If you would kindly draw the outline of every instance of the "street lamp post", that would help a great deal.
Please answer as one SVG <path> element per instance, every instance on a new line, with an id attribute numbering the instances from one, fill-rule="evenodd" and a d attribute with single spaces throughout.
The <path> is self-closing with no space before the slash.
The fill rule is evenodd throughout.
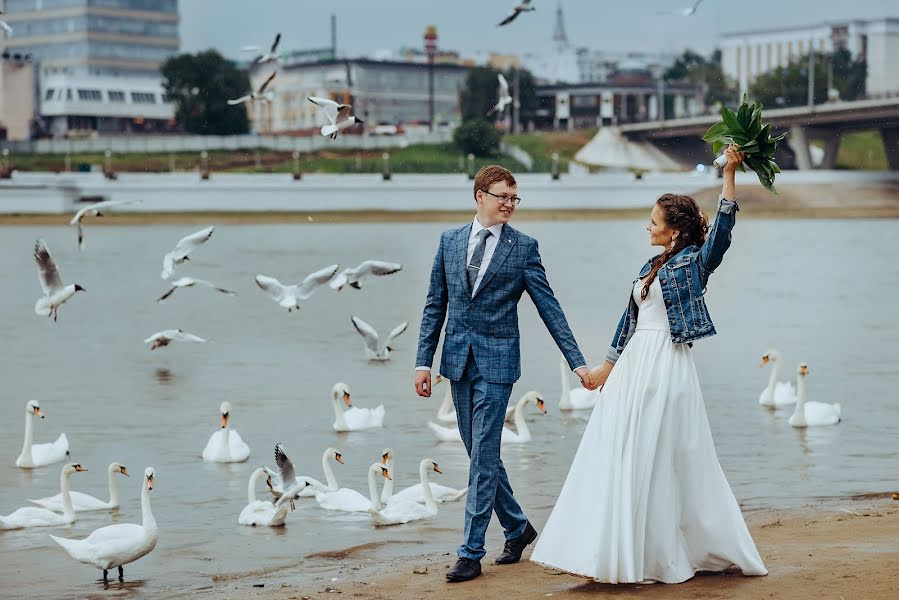
<path id="1" fill-rule="evenodd" d="M 436 26 L 430 25 L 426 28 L 424 36 L 424 43 L 428 61 L 428 79 L 429 101 L 429 131 L 433 132 L 434 128 L 434 61 L 437 49 L 437 40 L 438 38 Z"/>

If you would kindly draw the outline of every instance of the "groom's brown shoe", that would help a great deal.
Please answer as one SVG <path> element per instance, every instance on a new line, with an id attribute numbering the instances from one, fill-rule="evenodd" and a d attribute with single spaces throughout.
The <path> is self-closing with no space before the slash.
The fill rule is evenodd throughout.
<path id="1" fill-rule="evenodd" d="M 474 579 L 481 575 L 481 566 L 479 561 L 463 557 L 460 557 L 452 568 L 445 575 L 448 582 L 462 582 Z"/>
<path id="2" fill-rule="evenodd" d="M 516 538 L 506 541 L 504 550 L 496 560 L 496 564 L 504 565 L 516 563 L 520 561 L 522 553 L 526 546 L 534 542 L 538 535 L 537 531 L 528 521 L 524 533 Z"/>

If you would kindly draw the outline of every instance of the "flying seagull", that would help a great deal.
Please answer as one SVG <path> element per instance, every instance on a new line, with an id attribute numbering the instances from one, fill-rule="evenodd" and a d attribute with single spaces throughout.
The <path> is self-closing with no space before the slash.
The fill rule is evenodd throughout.
<path id="1" fill-rule="evenodd" d="M 383 341 L 381 339 L 377 331 L 370 325 L 354 315 L 351 320 L 356 330 L 364 341 L 366 357 L 370 360 L 384 361 L 389 360 L 389 354 L 392 349 L 391 345 L 394 339 L 403 333 L 408 328 L 408 322 L 404 322 L 393 329 Z"/>
<path id="2" fill-rule="evenodd" d="M 281 37 L 281 33 L 277 33 L 275 38 L 268 52 L 262 55 L 254 61 L 257 64 L 265 64 L 279 60 L 278 59 L 277 50 Z M 261 48 L 259 46 L 251 45 L 242 47 L 242 51 L 261 52 Z"/>
<path id="3" fill-rule="evenodd" d="M 195 343 L 205 343 L 207 340 L 190 333 L 186 333 L 180 329 L 170 329 L 157 332 L 152 335 L 143 342 L 151 344 L 149 349 L 152 350 L 169 345 L 172 341 Z"/>
<path id="4" fill-rule="evenodd" d="M 177 280 L 171 282 L 172 287 L 160 297 L 156 301 L 163 301 L 170 297 L 178 288 L 182 288 L 193 287 L 197 285 L 207 287 L 219 292 L 229 295 L 237 295 L 236 292 L 221 288 L 208 281 L 191 277 L 182 277 Z"/>
<path id="5" fill-rule="evenodd" d="M 142 200 L 107 200 L 94 203 L 88 206 L 82 208 L 77 211 L 69 223 L 71 225 L 77 225 L 78 239 L 78 245 L 79 251 L 83 251 L 84 247 L 84 238 L 82 221 L 85 216 L 90 215 L 101 217 L 105 215 L 100 210 L 113 206 L 138 203 Z"/>
<path id="6" fill-rule="evenodd" d="M 310 96 L 308 100 L 319 107 L 330 123 L 321 128 L 321 134 L 332 139 L 336 139 L 337 135 L 340 130 L 345 129 L 364 122 L 356 117 L 351 115 L 352 106 L 348 104 L 338 104 L 333 100 Z"/>
<path id="7" fill-rule="evenodd" d="M 535 10 L 535 8 L 531 6 L 531 0 L 522 0 L 520 4 L 514 8 L 510 14 L 496 26 L 505 26 L 513 21 L 523 12 L 530 12 Z"/>
<path id="8" fill-rule="evenodd" d="M 339 268 L 339 264 L 333 264 L 308 275 L 300 284 L 286 285 L 274 278 L 264 275 L 256 275 L 255 280 L 258 286 L 283 308 L 287 308 L 289 312 L 300 309 L 299 301 L 308 299 L 321 287 L 333 278 Z"/>
<path id="9" fill-rule="evenodd" d="M 274 94 L 273 90 L 266 92 L 265 90 L 276 76 L 277 75 L 277 71 L 272 73 L 256 91 L 253 91 L 248 95 L 243 96 L 237 99 L 231 99 L 227 100 L 227 104 L 232 106 L 242 104 L 246 102 L 259 100 L 268 102 L 272 101 Z"/>
<path id="10" fill-rule="evenodd" d="M 372 260 L 368 260 L 353 268 L 349 268 L 345 269 L 329 284 L 332 289 L 339 291 L 347 284 L 356 289 L 361 289 L 363 282 L 370 275 L 379 276 L 389 275 L 399 271 L 403 268 L 401 264 Z"/>
<path id="11" fill-rule="evenodd" d="M 7 36 L 12 36 L 13 34 L 13 30 L 4 20 L 0 19 L 0 28 L 2 28 L 5 32 Z M 0 14 L 4 14 L 4 10 L 0 10 Z"/>
<path id="12" fill-rule="evenodd" d="M 56 322 L 58 308 L 69 299 L 78 291 L 86 291 L 78 284 L 63 285 L 58 268 L 50 253 L 45 241 L 39 238 L 35 243 L 34 254 L 38 269 L 39 278 L 44 294 L 35 304 L 35 313 L 41 316 L 51 316 Z"/>
<path id="13" fill-rule="evenodd" d="M 503 114 L 507 105 L 511 104 L 513 99 L 509 93 L 509 86 L 504 76 L 500 73 L 498 76 L 498 81 L 499 85 L 498 90 L 498 100 L 496 104 L 487 114 L 488 116 L 496 112 Z"/>
<path id="14" fill-rule="evenodd" d="M 687 17 L 695 15 L 699 6 L 704 0 L 696 0 L 691 7 L 686 8 L 676 11 L 663 11 L 658 14 L 678 15 L 679 16 Z"/>
<path id="15" fill-rule="evenodd" d="M 214 230 L 214 226 L 210 226 L 187 236 L 186 236 L 179 241 L 175 248 L 166 254 L 163 259 L 163 268 L 161 274 L 161 279 L 168 279 L 173 273 L 174 266 L 183 262 L 189 260 L 188 255 L 202 244 L 209 240 Z"/>

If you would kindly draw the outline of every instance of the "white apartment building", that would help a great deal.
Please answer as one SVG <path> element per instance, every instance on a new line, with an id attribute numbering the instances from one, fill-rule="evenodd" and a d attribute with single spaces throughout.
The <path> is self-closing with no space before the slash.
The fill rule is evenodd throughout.
<path id="1" fill-rule="evenodd" d="M 718 41 L 722 52 L 722 65 L 724 72 L 738 82 L 741 95 L 745 92 L 758 76 L 795 61 L 812 50 L 823 53 L 833 52 L 836 48 L 846 48 L 854 57 L 866 60 L 868 68 L 866 87 L 867 95 L 874 97 L 899 93 L 899 24 L 899 18 L 882 18 L 870 20 L 857 20 L 833 22 L 807 26 L 727 33 Z"/>

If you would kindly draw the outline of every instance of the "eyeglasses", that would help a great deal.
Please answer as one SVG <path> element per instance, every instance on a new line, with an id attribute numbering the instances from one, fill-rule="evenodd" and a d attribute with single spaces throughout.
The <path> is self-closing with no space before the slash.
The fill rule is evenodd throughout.
<path id="1" fill-rule="evenodd" d="M 500 195 L 494 194 L 486 190 L 481 190 L 485 193 L 496 198 L 499 204 L 506 204 L 510 203 L 514 206 L 519 205 L 522 199 L 518 196 L 512 196 Z"/>

